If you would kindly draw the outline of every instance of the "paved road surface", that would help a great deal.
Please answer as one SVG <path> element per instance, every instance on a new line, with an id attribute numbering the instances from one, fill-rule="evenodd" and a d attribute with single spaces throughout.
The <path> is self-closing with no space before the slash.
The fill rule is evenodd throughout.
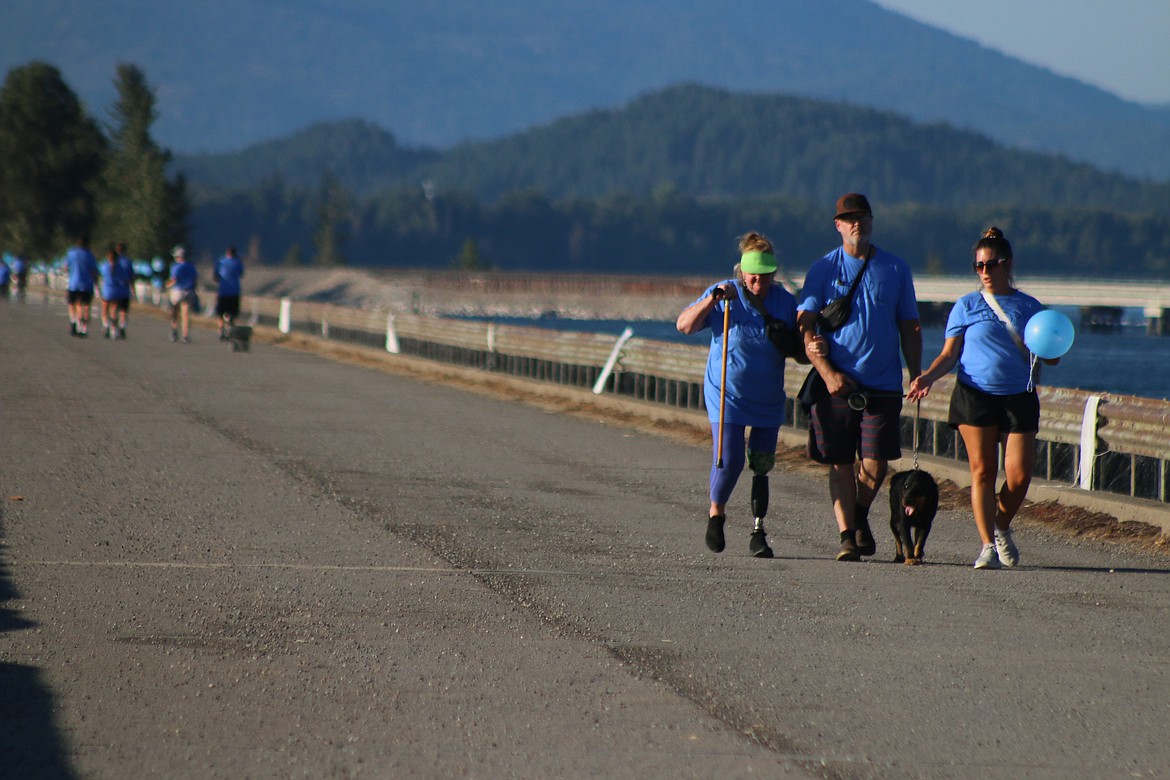
<path id="1" fill-rule="evenodd" d="M 770 530 L 779 558 L 767 562 L 747 556 L 747 492 L 742 484 L 727 553 L 715 557 L 701 545 L 708 453 L 704 447 L 266 344 L 236 355 L 200 329 L 189 346 L 168 344 L 165 326 L 139 311 L 126 342 L 70 339 L 63 305 L 6 303 L 0 307 L 0 771 L 4 778 L 565 777 L 1093 778 L 1166 776 L 1170 765 L 1170 562 L 1095 543 L 1071 543 L 1029 526 L 1018 531 L 1024 566 L 1016 571 L 974 572 L 975 536 L 968 513 L 941 513 L 922 568 L 893 565 L 884 535 L 875 562 L 838 564 L 824 481 L 800 472 L 774 474 Z"/>

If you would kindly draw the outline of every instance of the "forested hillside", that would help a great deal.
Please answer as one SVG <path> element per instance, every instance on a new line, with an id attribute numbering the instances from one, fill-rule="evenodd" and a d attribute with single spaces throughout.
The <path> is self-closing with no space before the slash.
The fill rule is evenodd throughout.
<path id="1" fill-rule="evenodd" d="M 613 111 L 593 111 L 494 142 L 461 145 L 446 151 L 403 148 L 392 135 L 361 120 L 325 125 L 233 155 L 179 158 L 195 197 L 195 241 L 215 246 L 251 241 L 265 262 L 312 262 L 326 212 L 339 224 L 332 234 L 345 239 L 341 255 L 356 264 L 425 267 L 472 263 L 511 270 L 700 272 L 727 266 L 735 236 L 751 228 L 769 232 L 799 268 L 833 244 L 830 205 L 842 191 L 864 190 L 876 206 L 878 241 L 905 255 L 920 272 L 961 273 L 968 267 L 970 245 L 993 222 L 1006 230 L 1031 272 L 1082 276 L 1157 277 L 1170 271 L 1170 219 L 1160 205 L 1170 201 L 1170 186 L 1112 174 L 1055 156 L 1006 149 L 980 135 L 939 125 L 921 125 L 887 113 L 787 96 L 741 95 L 696 85 L 659 90 Z"/>
<path id="2" fill-rule="evenodd" d="M 440 153 L 433 150 L 411 150 L 400 146 L 392 134 L 364 120 L 355 119 L 314 125 L 285 138 L 256 144 L 240 151 L 215 155 L 184 156 L 177 161 L 176 168 L 187 175 L 195 192 L 200 193 L 253 188 L 259 183 L 278 179 L 291 187 L 316 188 L 324 172 L 329 172 L 352 192 L 366 194 L 398 185 L 416 178 L 420 169 L 440 157 Z"/>
<path id="3" fill-rule="evenodd" d="M 798 279 L 811 260 L 840 243 L 832 224 L 832 202 L 779 198 L 699 200 L 666 187 L 648 198 L 614 196 L 592 199 L 554 200 L 534 192 L 514 192 L 489 205 L 455 190 L 428 195 L 416 187 L 350 203 L 339 228 L 348 239 L 338 253 L 331 246 L 328 253 L 355 265 L 415 268 L 473 268 L 582 273 L 631 272 L 701 274 L 727 272 L 736 259 L 735 237 L 749 230 L 762 230 L 776 241 L 785 270 Z M 1100 210 L 985 206 L 957 210 L 917 204 L 876 203 L 875 242 L 906 257 L 917 273 L 963 274 L 970 271 L 971 247 L 988 224 L 1000 225 L 1015 245 L 1019 273 L 1062 276 L 1165 279 L 1170 273 L 1170 218 L 1165 213 L 1136 215 Z M 247 241 L 250 254 L 268 263 L 314 263 L 322 214 L 333 208 L 321 193 L 290 190 L 275 182 L 252 192 L 220 195 L 197 206 L 193 240 L 208 251 Z"/>
<path id="4" fill-rule="evenodd" d="M 699 198 L 776 195 L 832 201 L 843 189 L 862 189 L 878 200 L 956 207 L 985 204 L 1104 208 L 1141 213 L 1170 200 L 1170 184 L 1141 181 L 1055 156 L 1008 149 L 981 135 L 939 124 L 923 125 L 889 113 L 783 95 L 746 95 L 686 84 L 644 96 L 619 109 L 587 112 L 493 142 L 465 143 L 446 151 L 403 149 L 390 133 L 358 120 L 314 127 L 283 140 L 260 144 L 235 154 L 180 157 L 176 164 L 197 191 L 244 189 L 275 179 L 292 188 L 315 188 L 326 171 L 357 195 L 429 182 L 439 189 L 464 191 L 489 201 L 516 190 L 534 190 L 554 198 L 591 197 L 623 193 L 642 197 L 666 185 Z"/>

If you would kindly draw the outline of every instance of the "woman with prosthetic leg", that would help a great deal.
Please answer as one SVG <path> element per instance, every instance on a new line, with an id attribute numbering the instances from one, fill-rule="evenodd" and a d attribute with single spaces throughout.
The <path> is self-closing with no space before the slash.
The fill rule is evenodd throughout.
<path id="1" fill-rule="evenodd" d="M 725 547 L 724 526 L 726 519 L 726 506 L 746 463 L 753 473 L 751 488 L 751 510 L 755 520 L 749 542 L 749 551 L 754 557 L 770 558 L 775 556 L 767 542 L 764 520 L 768 512 L 769 492 L 768 472 L 774 467 L 779 427 L 753 427 L 749 433 L 746 426 L 730 424 L 724 426 L 723 466 L 718 466 L 718 457 L 712 466 L 710 481 L 710 504 L 705 542 L 713 552 L 722 552 Z M 717 426 L 713 424 L 713 433 L 717 437 Z M 745 454 L 745 433 L 748 439 Z"/>
<path id="2" fill-rule="evenodd" d="M 704 398 L 712 428 L 713 460 L 710 477 L 710 500 L 705 538 L 706 547 L 717 553 L 725 549 L 726 506 L 746 464 L 752 471 L 751 509 L 755 518 L 748 549 L 755 557 L 773 557 L 764 526 L 769 496 L 768 474 L 774 466 L 779 429 L 785 418 L 784 371 L 786 356 L 807 363 L 803 343 L 795 326 L 795 297 L 773 281 L 777 266 L 772 243 L 759 233 L 749 233 L 739 239 L 740 259 L 734 277 L 711 286 L 681 313 L 676 324 L 681 334 L 695 334 L 708 327 L 712 335 L 704 383 Z"/>

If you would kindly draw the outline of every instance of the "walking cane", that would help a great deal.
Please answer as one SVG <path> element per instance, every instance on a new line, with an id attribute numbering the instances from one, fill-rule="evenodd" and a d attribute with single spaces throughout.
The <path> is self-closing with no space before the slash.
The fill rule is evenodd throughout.
<path id="1" fill-rule="evenodd" d="M 717 458 L 717 468 L 723 469 L 723 437 L 727 366 L 728 358 L 728 343 L 731 299 L 724 296 L 723 331 L 721 380 L 720 387 Z"/>

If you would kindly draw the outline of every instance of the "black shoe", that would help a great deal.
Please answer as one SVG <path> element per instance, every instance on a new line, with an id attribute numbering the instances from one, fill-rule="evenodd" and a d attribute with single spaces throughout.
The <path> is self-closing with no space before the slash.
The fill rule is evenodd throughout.
<path id="1" fill-rule="evenodd" d="M 841 546 L 836 558 L 837 561 L 859 561 L 861 556 L 856 543 L 851 534 L 842 539 Z"/>
<path id="2" fill-rule="evenodd" d="M 751 535 L 749 543 L 749 550 L 755 558 L 773 558 L 774 554 L 772 550 L 767 544 L 766 535 L 763 530 L 755 530 Z"/>
<path id="3" fill-rule="evenodd" d="M 716 515 L 708 518 L 707 530 L 705 537 L 706 546 L 712 551 L 718 553 L 722 552 L 725 548 L 725 540 L 723 528 L 726 519 L 724 515 Z"/>
<path id="4" fill-rule="evenodd" d="M 876 552 L 876 542 L 871 532 L 868 522 L 859 522 L 856 532 L 856 545 L 859 555 L 868 557 L 873 556 Z"/>

